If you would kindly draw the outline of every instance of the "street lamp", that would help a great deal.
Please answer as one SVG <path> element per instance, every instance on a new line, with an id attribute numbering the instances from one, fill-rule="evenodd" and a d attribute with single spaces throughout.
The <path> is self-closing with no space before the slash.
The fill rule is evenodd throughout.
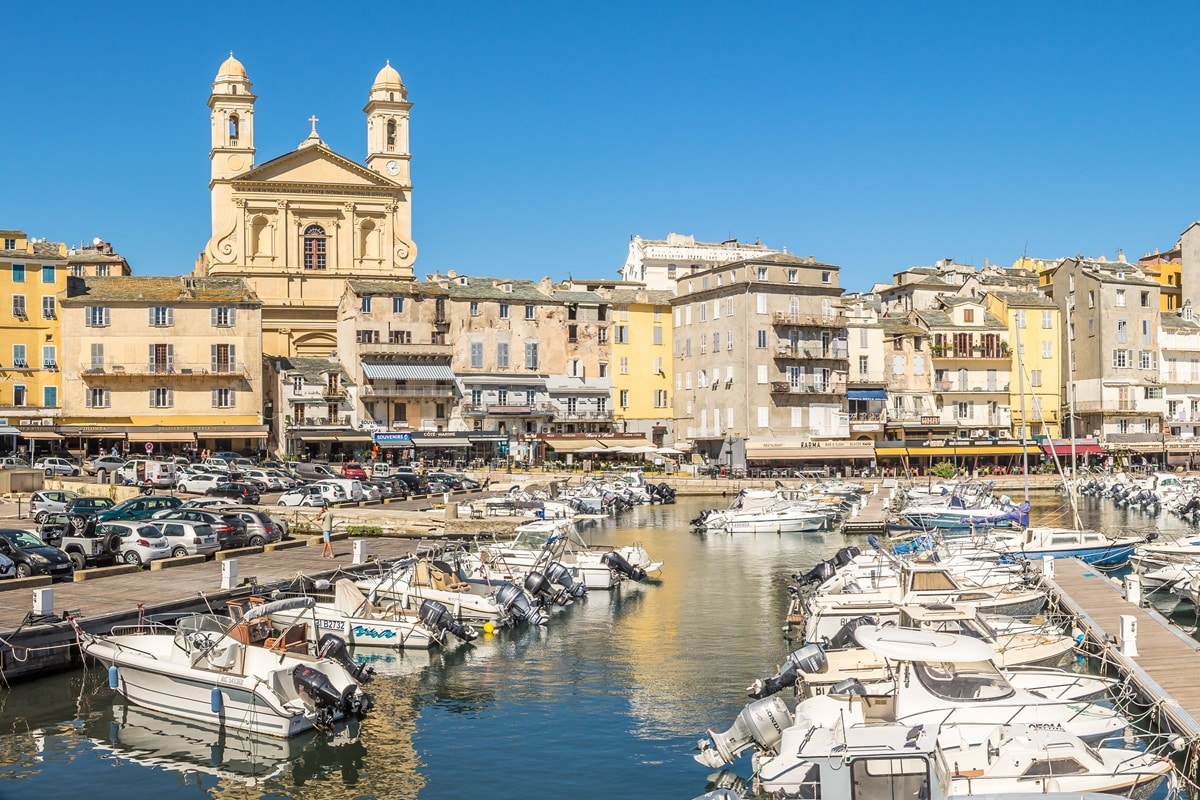
<path id="1" fill-rule="evenodd" d="M 727 477 L 732 478 L 733 473 L 732 466 L 732 456 L 733 434 L 732 429 L 727 429 L 726 434 L 726 445 L 727 467 Z"/>

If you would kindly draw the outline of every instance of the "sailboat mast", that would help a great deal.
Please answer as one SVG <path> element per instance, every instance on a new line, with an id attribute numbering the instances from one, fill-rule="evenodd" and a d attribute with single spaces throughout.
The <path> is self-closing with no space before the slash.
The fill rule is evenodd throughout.
<path id="1" fill-rule="evenodd" d="M 1018 324 L 1016 345 L 1018 374 L 1018 388 L 1020 399 L 1021 420 L 1022 470 L 1024 478 L 1024 499 L 1028 504 L 1030 488 L 1029 482 L 1028 433 L 1030 429 L 1029 420 L 1026 414 L 1026 403 L 1024 383 L 1023 354 L 1023 344 L 1021 340 L 1022 329 Z M 1025 311 L 1019 312 L 1024 315 Z"/>
<path id="2" fill-rule="evenodd" d="M 1071 464 L 1071 485 L 1077 478 L 1077 463 L 1075 417 L 1075 386 L 1073 378 L 1072 321 L 1072 313 L 1074 306 L 1074 294 L 1068 294 L 1066 305 L 1067 316 L 1066 321 L 1067 328 L 1066 332 L 1067 378 L 1065 385 L 1067 390 L 1068 410 L 1068 426 L 1070 442 Z"/>

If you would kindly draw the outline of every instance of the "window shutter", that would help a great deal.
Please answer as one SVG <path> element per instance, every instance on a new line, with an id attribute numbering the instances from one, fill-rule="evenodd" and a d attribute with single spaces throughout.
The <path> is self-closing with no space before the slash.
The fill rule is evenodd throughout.
<path id="1" fill-rule="evenodd" d="M 219 407 L 219 390 L 213 389 L 211 392 L 211 405 L 215 408 Z M 214 357 L 214 365 L 215 363 L 215 355 Z"/>
<path id="2" fill-rule="evenodd" d="M 214 307 L 210 309 L 210 324 L 214 327 L 218 325 L 218 307 Z"/>
<path id="3" fill-rule="evenodd" d="M 228 310 L 228 324 L 232 326 L 236 325 L 236 308 L 230 307 Z"/>
<path id="4" fill-rule="evenodd" d="M 167 407 L 173 407 L 174 403 L 174 392 L 173 388 L 169 388 L 167 392 Z"/>
<path id="5" fill-rule="evenodd" d="M 156 308 L 152 306 L 148 308 L 148 325 L 154 326 L 156 320 L 155 317 Z"/>
<path id="6" fill-rule="evenodd" d="M 167 366 L 168 371 L 174 371 L 174 344 L 169 344 L 166 346 Z"/>
<path id="7" fill-rule="evenodd" d="M 236 397 L 237 391 L 234 389 L 228 389 L 228 400 L 227 407 L 234 407 L 236 404 Z"/>
<path id="8" fill-rule="evenodd" d="M 102 406 L 106 408 L 110 406 L 110 389 L 103 389 L 101 394 Z"/>
<path id="9" fill-rule="evenodd" d="M 168 306 L 167 311 L 167 317 L 166 321 L 168 326 L 173 326 L 173 308 Z"/>
<path id="10" fill-rule="evenodd" d="M 152 368 L 154 368 L 156 364 L 155 351 L 155 346 L 152 344 L 148 346 L 148 365 Z"/>
<path id="11" fill-rule="evenodd" d="M 230 371 L 236 371 L 236 346 L 231 344 L 228 347 L 228 351 L 229 367 Z"/>
<path id="12" fill-rule="evenodd" d="M 212 345 L 210 350 L 211 354 L 211 372 L 216 374 L 218 367 L 218 345 Z M 214 407 L 216 406 L 215 393 L 214 395 Z"/>
<path id="13" fill-rule="evenodd" d="M 110 316 L 108 307 L 104 307 L 101 309 L 102 313 L 103 326 L 108 326 L 110 323 Z"/>
<path id="14" fill-rule="evenodd" d="M 156 388 L 152 388 L 148 390 L 149 396 L 148 403 L 149 407 L 153 408 L 157 407 L 156 398 Z"/>

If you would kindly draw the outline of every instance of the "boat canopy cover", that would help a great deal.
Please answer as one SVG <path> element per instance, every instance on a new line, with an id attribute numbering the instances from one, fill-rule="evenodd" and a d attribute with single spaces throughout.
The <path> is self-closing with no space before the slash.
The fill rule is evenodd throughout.
<path id="1" fill-rule="evenodd" d="M 947 662 L 956 663 L 990 661 L 995 658 L 995 652 L 989 645 L 977 639 L 950 634 L 888 626 L 860 626 L 853 634 L 860 645 L 885 658 L 898 661 L 925 662 Z"/>
<path id="2" fill-rule="evenodd" d="M 274 613 L 278 613 L 296 609 L 307 609 L 313 607 L 315 599 L 311 597 L 297 597 L 275 601 L 252 607 L 243 614 L 243 620 L 251 620 L 267 616 Z"/>

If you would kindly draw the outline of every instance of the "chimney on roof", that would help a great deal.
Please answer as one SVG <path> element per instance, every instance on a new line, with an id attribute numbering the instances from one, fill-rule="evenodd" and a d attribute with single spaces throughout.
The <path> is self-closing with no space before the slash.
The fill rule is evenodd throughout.
<path id="1" fill-rule="evenodd" d="M 457 275 L 456 270 L 451 269 L 446 273 L 447 277 L 453 279 L 457 277 Z"/>
<path id="2" fill-rule="evenodd" d="M 1118 249 L 1118 263 L 1126 263 L 1126 258 L 1124 253 L 1122 249 Z"/>

